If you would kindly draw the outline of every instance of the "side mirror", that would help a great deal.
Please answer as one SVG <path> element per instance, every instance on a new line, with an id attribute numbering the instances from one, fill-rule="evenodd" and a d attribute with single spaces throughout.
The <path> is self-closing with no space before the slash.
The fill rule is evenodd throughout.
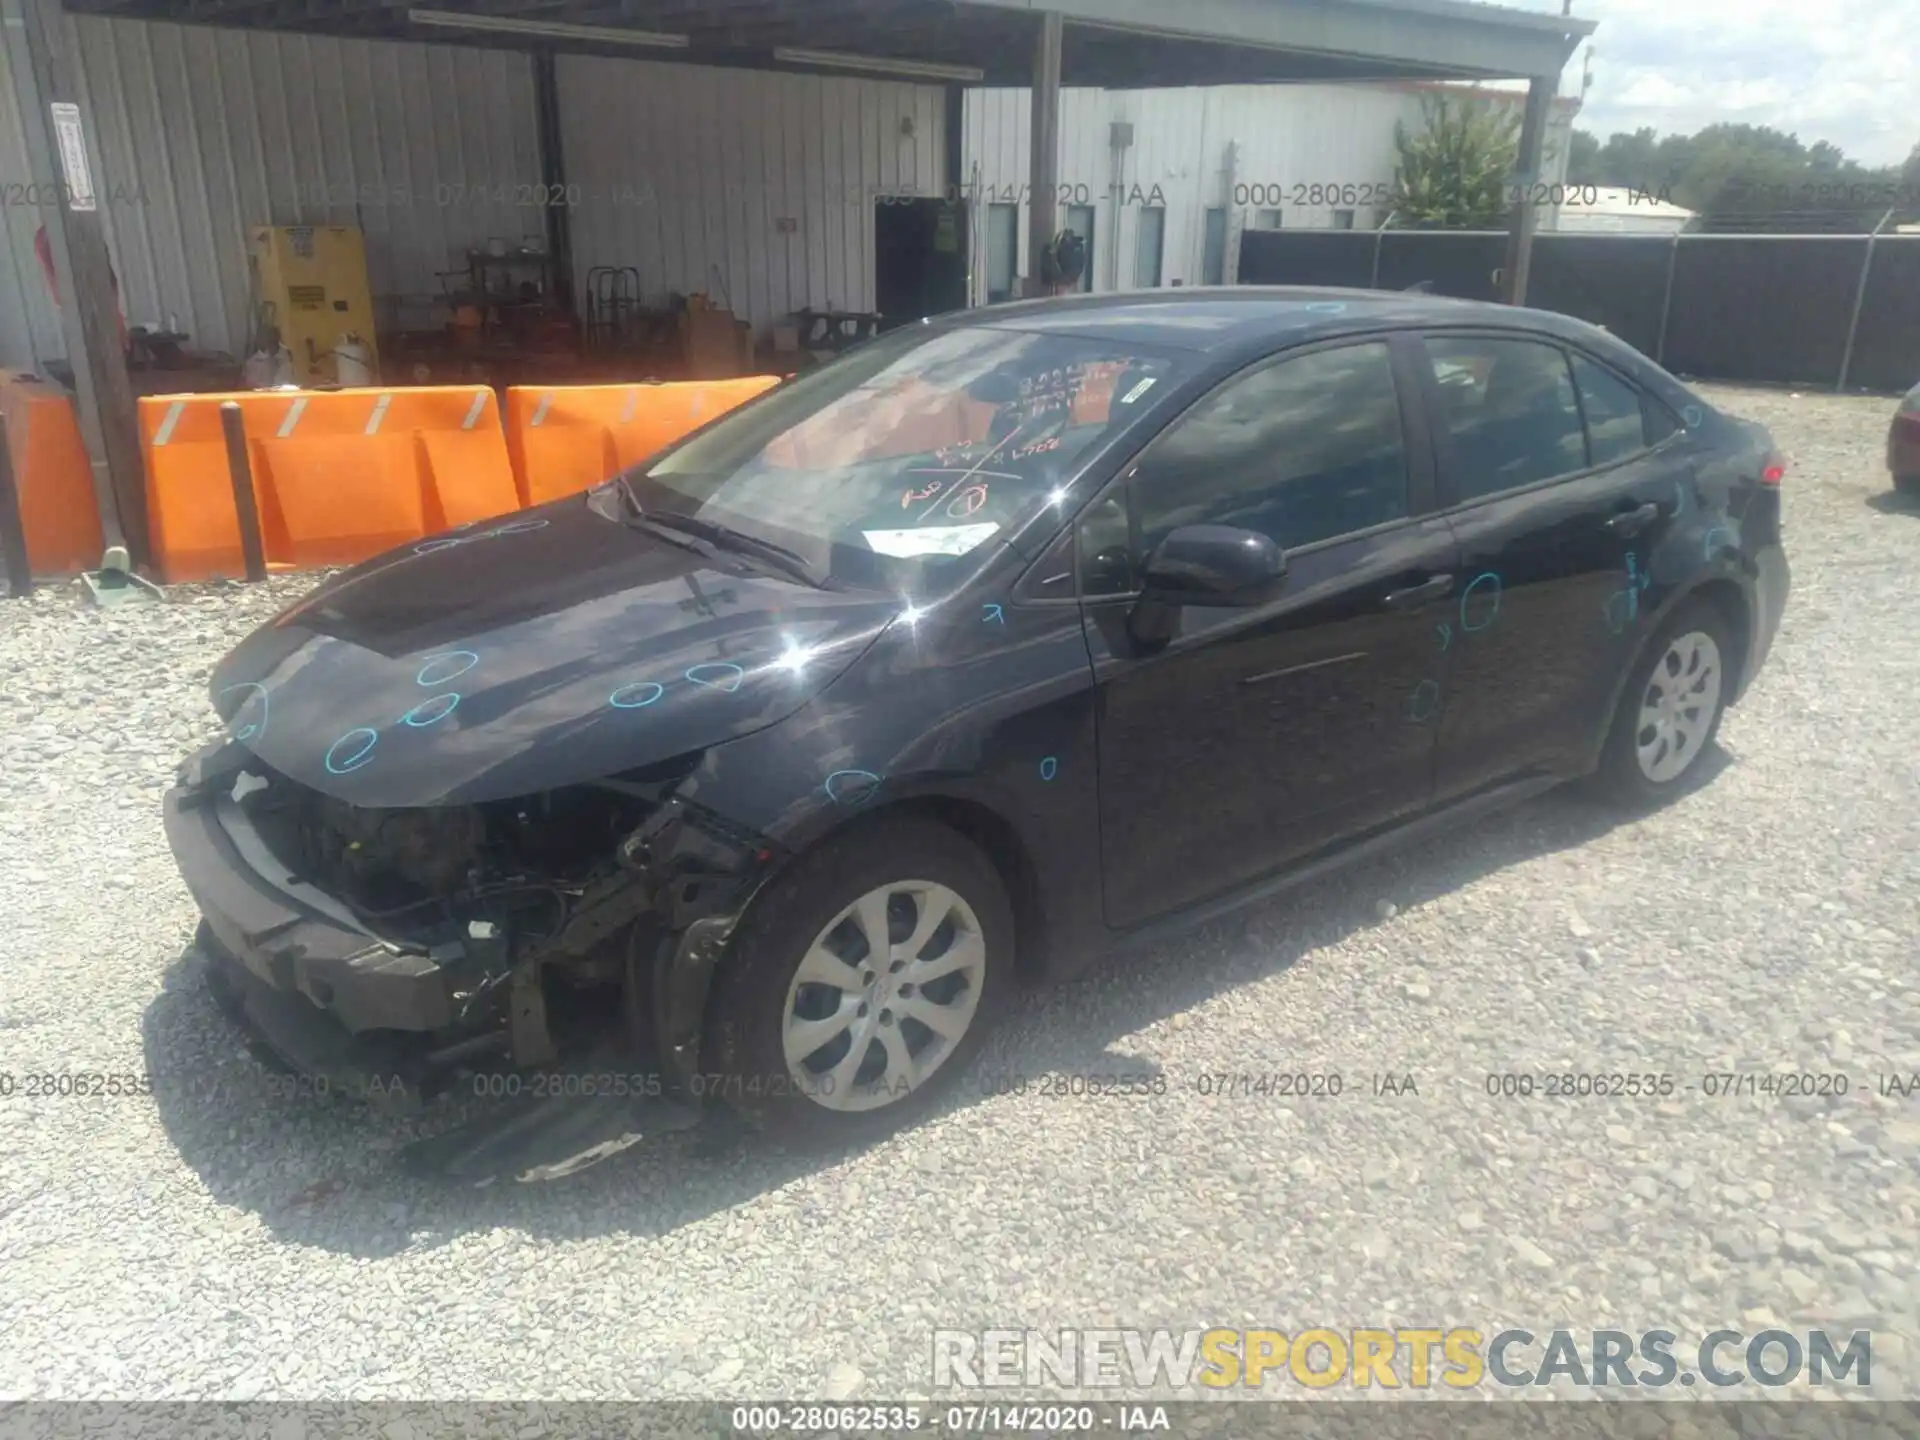
<path id="1" fill-rule="evenodd" d="M 1143 570 L 1144 596 L 1168 605 L 1191 604 L 1238 607 L 1260 605 L 1275 597 L 1286 583 L 1287 567 L 1283 552 L 1272 539 L 1255 531 L 1229 526 L 1206 524 L 1179 527 L 1166 536 L 1148 557 Z"/>

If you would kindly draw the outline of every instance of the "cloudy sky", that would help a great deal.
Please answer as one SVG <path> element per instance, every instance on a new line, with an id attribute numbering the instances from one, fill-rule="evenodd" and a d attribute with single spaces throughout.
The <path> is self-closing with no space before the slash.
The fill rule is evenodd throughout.
<path id="1" fill-rule="evenodd" d="M 1920 139 L 1920 0 L 1574 0 L 1573 15 L 1598 21 L 1592 64 L 1593 83 L 1578 124 L 1601 135 L 1650 125 L 1659 131 L 1688 133 L 1715 121 L 1764 124 L 1795 133 L 1806 143 L 1825 139 L 1865 164 L 1897 163 Z M 1567 70 L 1562 93 L 1577 91 L 1583 56 L 1577 53 Z M 1506 0 L 1526 8 L 1559 12 L 1559 0 Z"/>

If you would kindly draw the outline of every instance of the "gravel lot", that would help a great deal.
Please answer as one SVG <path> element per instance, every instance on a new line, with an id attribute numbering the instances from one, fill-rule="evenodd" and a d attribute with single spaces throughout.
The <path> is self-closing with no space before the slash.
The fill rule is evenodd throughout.
<path id="1" fill-rule="evenodd" d="M 1715 399 L 1770 426 L 1790 457 L 1787 512 L 1795 591 L 1771 665 L 1722 731 L 1723 769 L 1710 786 L 1654 817 L 1627 824 L 1556 795 L 1055 991 L 1001 1035 L 976 1074 L 1159 1070 L 1168 1093 L 1143 1099 L 968 1095 L 916 1130 L 854 1156 L 781 1153 L 723 1130 L 651 1142 L 561 1186 L 457 1191 L 402 1178 L 390 1166 L 403 1124 L 270 1093 L 183 956 L 196 916 L 161 836 L 159 801 L 174 762 L 212 728 L 203 688 L 212 662 L 311 580 L 175 590 L 167 607 L 101 614 L 61 588 L 0 610 L 0 1071 L 149 1073 L 152 1097 L 0 1101 L 0 1398 L 572 1399 L 902 1396 L 928 1393 L 934 1327 L 1433 1325 L 1669 1329 L 1874 1328 L 1874 1395 L 1920 1396 L 1920 1101 L 1878 1097 L 1879 1074 L 1920 1072 L 1920 597 L 1920 514 L 1889 503 L 1881 451 L 1890 401 L 1719 390 Z M 1484 1077 L 1508 1071 L 1705 1071 L 1846 1070 L 1853 1092 L 1837 1101 L 1494 1099 Z M 1271 1069 L 1341 1072 L 1339 1100 L 1200 1095 L 1203 1074 Z M 1365 1077 L 1412 1075 L 1419 1094 L 1377 1098 Z"/>

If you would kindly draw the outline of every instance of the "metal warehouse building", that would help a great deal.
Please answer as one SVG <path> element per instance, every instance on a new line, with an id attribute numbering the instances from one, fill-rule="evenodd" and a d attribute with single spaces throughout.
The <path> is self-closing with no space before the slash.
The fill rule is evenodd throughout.
<path id="1" fill-rule="evenodd" d="M 876 198 L 1029 183 L 1031 73 L 1041 12 L 1027 4 L 820 0 L 809 3 L 494 3 L 433 12 L 401 4 L 255 0 L 91 0 L 67 5 L 56 26 L 96 162 L 102 212 L 130 323 L 172 324 L 207 345 L 238 351 L 248 331 L 244 229 L 250 225 L 348 223 L 364 228 L 374 291 L 398 303 L 430 301 L 451 257 L 490 240 L 542 235 L 563 208 L 575 277 L 599 265 L 633 265 L 648 293 L 717 289 L 756 326 L 803 307 L 871 309 L 874 299 Z M 1556 75 L 1583 23 L 1443 0 L 1224 0 L 1178 8 L 1086 0 L 1065 7 L 1061 78 L 1108 86 L 1069 88 L 1062 99 L 1063 182 L 1153 186 L 1178 166 L 1148 157 L 1184 153 L 1206 124 L 1259 145 L 1308 106 L 1262 112 L 1250 89 L 1147 94 L 1135 103 L 1132 169 L 1113 170 L 1106 118 L 1127 87 L 1250 79 L 1297 80 Z M 63 354 L 59 320 L 32 256 L 43 207 L 26 203 L 34 179 L 22 117 L 20 10 L 49 0 L 7 0 L 9 65 L 0 70 L 0 186 L 9 190 L 0 270 L 0 364 Z M 1293 151 L 1326 143 L 1328 179 L 1349 173 L 1333 126 L 1300 124 Z M 1239 178 L 1280 179 L 1303 168 L 1246 155 Z M 501 16 L 528 29 L 464 29 L 441 18 Z M 774 59 L 800 45 L 872 64 Z M 622 43 L 619 26 L 688 40 L 682 45 Z M 1130 268 L 1106 272 L 1094 237 L 1102 288 L 1131 283 Z M 558 159 L 572 199 L 546 204 Z M 971 268 L 984 271 L 987 227 L 975 225 Z M 1023 86 L 961 95 L 971 76 Z M 601 27 L 608 37 L 564 33 L 569 23 Z M 1240 124 L 1199 113 L 1238 107 Z"/>
<path id="2" fill-rule="evenodd" d="M 1276 84 L 1134 89 L 1071 88 L 1062 91 L 1058 167 L 1062 223 L 1089 240 L 1089 263 L 1079 289 L 1098 292 L 1163 285 L 1233 283 L 1242 229 L 1371 229 L 1391 221 L 1396 124 L 1420 131 L 1424 101 L 1455 89 L 1427 81 L 1364 84 Z M 1014 276 L 1029 273 L 1030 257 L 1016 211 L 1029 181 L 1030 90 L 980 89 L 967 94 L 963 151 L 970 201 L 978 218 L 970 270 L 976 304 L 1007 294 Z M 1539 182 L 1552 194 L 1565 182 L 1577 98 L 1559 96 L 1549 112 L 1538 170 Z M 1525 91 L 1478 89 L 1473 93 L 1493 104 L 1523 108 Z M 1541 228 L 1556 228 L 1555 208 L 1546 206 Z"/>
<path id="3" fill-rule="evenodd" d="M 69 363 L 88 454 L 124 497 L 137 491 L 139 459 L 113 296 L 128 326 L 185 333 L 197 348 L 243 354 L 254 328 L 247 232 L 261 226 L 354 226 L 364 233 L 367 281 L 385 325 L 429 324 L 450 265 L 483 250 L 551 256 L 560 293 L 585 301 L 592 271 L 628 270 L 649 299 L 703 293 L 758 332 L 798 310 L 927 313 L 1013 286 L 1036 289 L 1031 256 L 1065 223 L 1079 184 L 1107 179 L 1115 126 L 1063 121 L 1063 99 L 1173 88 L 1501 80 L 1529 82 L 1518 179 L 1542 179 L 1542 145 L 1563 64 L 1594 23 L 1457 0 L 838 0 L 497 0 L 437 7 L 368 0 L 0 0 L 6 58 L 0 76 L 0 368 Z M 1130 285 L 1135 271 L 1103 257 L 1141 254 L 1139 206 L 1093 237 L 1100 286 Z M 1156 221 L 1199 239 L 1238 178 L 1285 180 L 1236 169 L 1222 146 L 1223 172 L 1202 178 L 1223 201 L 1183 202 Z M 1010 143 L 1027 154 L 1015 211 L 986 213 L 988 171 Z M 1154 106 L 1222 101 L 1141 101 L 1129 141 L 1136 168 L 1163 142 Z M 1533 211 L 1516 207 L 1509 286 L 1522 295 Z M 77 175 L 90 193 L 76 206 L 59 198 Z M 1083 134 L 1097 151 L 1089 171 L 1075 158 Z M 1290 158 L 1316 148 L 1296 136 Z"/>

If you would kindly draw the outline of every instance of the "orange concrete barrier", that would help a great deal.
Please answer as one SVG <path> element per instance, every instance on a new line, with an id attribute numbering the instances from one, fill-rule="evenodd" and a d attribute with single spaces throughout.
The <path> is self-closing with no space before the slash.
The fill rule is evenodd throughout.
<path id="1" fill-rule="evenodd" d="M 533 505 L 586 489 L 641 461 L 700 426 L 779 383 L 778 376 L 755 376 L 732 379 L 664 383 L 510 388 L 507 393 L 505 434 L 522 505 Z"/>
<path id="2" fill-rule="evenodd" d="M 234 399 L 241 407 L 266 556 L 271 566 L 299 568 L 352 564 L 429 533 L 516 509 L 518 498 L 493 391 L 480 385 L 331 391 L 272 391 L 147 397 L 138 401 L 155 566 L 169 583 L 243 574 L 244 566 L 220 421 L 221 402 Z"/>
<path id="3" fill-rule="evenodd" d="M 8 441 L 31 569 L 37 575 L 67 574 L 93 568 L 102 558 L 103 540 L 88 458 L 82 441 L 72 397 L 63 388 L 22 372 L 0 370 L 0 409 L 5 415 Z"/>

